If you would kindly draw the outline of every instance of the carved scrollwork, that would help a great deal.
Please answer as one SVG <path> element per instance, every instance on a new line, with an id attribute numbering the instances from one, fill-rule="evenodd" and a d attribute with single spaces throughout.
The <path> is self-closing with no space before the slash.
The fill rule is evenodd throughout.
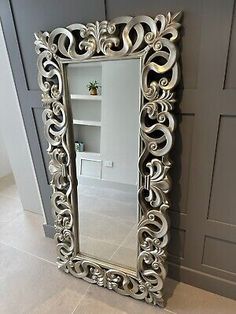
<path id="1" fill-rule="evenodd" d="M 53 209 L 56 217 L 55 224 L 59 267 L 75 276 L 125 295 L 157 305 L 163 306 L 163 282 L 166 276 L 166 248 L 168 241 L 168 231 L 169 225 L 166 211 L 169 207 L 168 193 L 171 187 L 171 181 L 168 174 L 171 164 L 168 156 L 173 144 L 173 134 L 175 127 L 175 122 L 172 112 L 175 102 L 174 92 L 179 80 L 178 52 L 176 45 L 179 35 L 181 12 L 173 15 L 169 13 L 165 16 L 159 14 L 153 19 L 147 16 L 132 17 L 128 16 L 116 18 L 112 20 L 85 24 L 73 24 L 65 28 L 57 28 L 50 33 L 42 32 L 35 34 L 35 43 L 38 56 L 38 81 L 42 94 L 44 131 L 49 145 L 48 152 L 50 157 L 49 168 L 52 177 L 51 184 L 53 191 L 51 199 Z M 109 268 L 101 265 L 81 255 L 76 251 L 75 216 L 72 199 L 76 192 L 71 175 L 71 165 L 74 161 L 69 147 L 68 136 L 68 122 L 67 105 L 65 101 L 65 88 L 63 81 L 63 62 L 79 61 L 102 56 L 106 59 L 132 57 L 141 58 L 141 83 L 142 99 L 140 115 L 140 123 L 141 149 L 139 161 L 140 183 L 139 195 L 140 218 L 137 235 L 139 247 L 137 261 L 137 276 L 131 275 L 127 272 Z"/>

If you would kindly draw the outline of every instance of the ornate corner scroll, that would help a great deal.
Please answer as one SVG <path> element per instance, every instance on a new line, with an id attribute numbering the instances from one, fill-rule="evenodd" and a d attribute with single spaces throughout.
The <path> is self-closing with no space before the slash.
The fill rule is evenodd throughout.
<path id="1" fill-rule="evenodd" d="M 178 52 L 176 44 L 179 38 L 179 33 L 181 13 L 173 14 L 169 13 L 165 15 L 157 15 L 154 19 L 147 16 L 130 17 L 126 16 L 107 21 L 84 24 L 74 24 L 64 28 L 57 28 L 50 33 L 42 32 L 35 34 L 36 39 L 35 43 L 38 56 L 38 82 L 42 93 L 44 130 L 48 145 L 48 153 L 50 157 L 49 169 L 52 176 L 51 185 L 53 190 L 51 199 L 56 218 L 55 224 L 59 267 L 77 277 L 110 289 L 127 296 L 160 306 L 164 305 L 162 288 L 166 273 L 166 261 L 168 238 L 168 217 L 166 211 L 169 207 L 168 193 L 171 187 L 171 181 L 168 173 L 171 166 L 169 155 L 173 142 L 173 134 L 175 127 L 175 122 L 172 112 L 175 102 L 174 91 L 178 83 L 180 75 L 178 63 Z M 137 276 L 131 275 L 127 272 L 109 268 L 93 262 L 76 251 L 76 231 L 75 210 L 72 199 L 77 187 L 72 185 L 73 180 L 70 169 L 74 160 L 69 148 L 68 137 L 68 124 L 71 123 L 68 116 L 63 73 L 63 63 L 73 61 L 79 62 L 102 55 L 106 59 L 132 57 L 140 57 L 142 62 L 141 71 L 141 84 L 142 98 L 140 120 L 141 151 L 139 160 L 140 188 L 138 193 L 139 205 L 138 241 Z"/>

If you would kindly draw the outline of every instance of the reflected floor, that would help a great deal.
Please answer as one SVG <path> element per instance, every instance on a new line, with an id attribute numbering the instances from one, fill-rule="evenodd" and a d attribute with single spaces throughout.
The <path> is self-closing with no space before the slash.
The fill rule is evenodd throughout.
<path id="1" fill-rule="evenodd" d="M 124 191 L 111 188 L 89 185 L 79 183 L 79 205 L 80 235 L 80 248 L 81 252 L 101 259 L 105 261 L 110 261 L 115 264 L 122 266 L 128 267 L 134 270 L 136 269 L 137 249 L 137 238 L 136 234 L 137 226 L 137 191 Z"/>

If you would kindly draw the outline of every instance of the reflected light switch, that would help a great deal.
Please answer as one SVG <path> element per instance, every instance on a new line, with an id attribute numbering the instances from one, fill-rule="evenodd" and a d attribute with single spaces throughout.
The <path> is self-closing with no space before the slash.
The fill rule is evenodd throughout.
<path id="1" fill-rule="evenodd" d="M 109 161 L 104 161 L 104 165 L 105 167 L 109 167 L 112 168 L 113 166 L 113 161 L 111 161 L 107 160 Z"/>

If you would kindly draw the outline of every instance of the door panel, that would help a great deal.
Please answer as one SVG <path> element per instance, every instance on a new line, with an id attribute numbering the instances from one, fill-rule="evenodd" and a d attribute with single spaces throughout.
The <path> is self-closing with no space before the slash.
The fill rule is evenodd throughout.
<path id="1" fill-rule="evenodd" d="M 176 139 L 171 156 L 174 162 L 174 167 L 171 171 L 173 182 L 173 188 L 170 196 L 172 204 L 169 213 L 172 227 L 170 233 L 172 237 L 169 246 L 169 272 L 170 276 L 230 297 L 236 298 L 235 272 L 236 242 L 236 225 L 235 176 L 234 163 L 236 146 L 233 142 L 236 133 L 235 114 L 236 93 L 233 89 L 236 85 L 235 75 L 236 27 L 234 1 L 228 0 L 223 2 L 210 0 L 204 1 L 142 1 L 122 1 L 107 0 L 107 11 L 109 19 L 118 15 L 137 15 L 144 14 L 151 15 L 155 13 L 184 10 L 184 26 L 181 49 L 182 71 L 182 86 L 183 90 L 179 92 L 180 102 L 176 109 L 177 122 Z"/>

